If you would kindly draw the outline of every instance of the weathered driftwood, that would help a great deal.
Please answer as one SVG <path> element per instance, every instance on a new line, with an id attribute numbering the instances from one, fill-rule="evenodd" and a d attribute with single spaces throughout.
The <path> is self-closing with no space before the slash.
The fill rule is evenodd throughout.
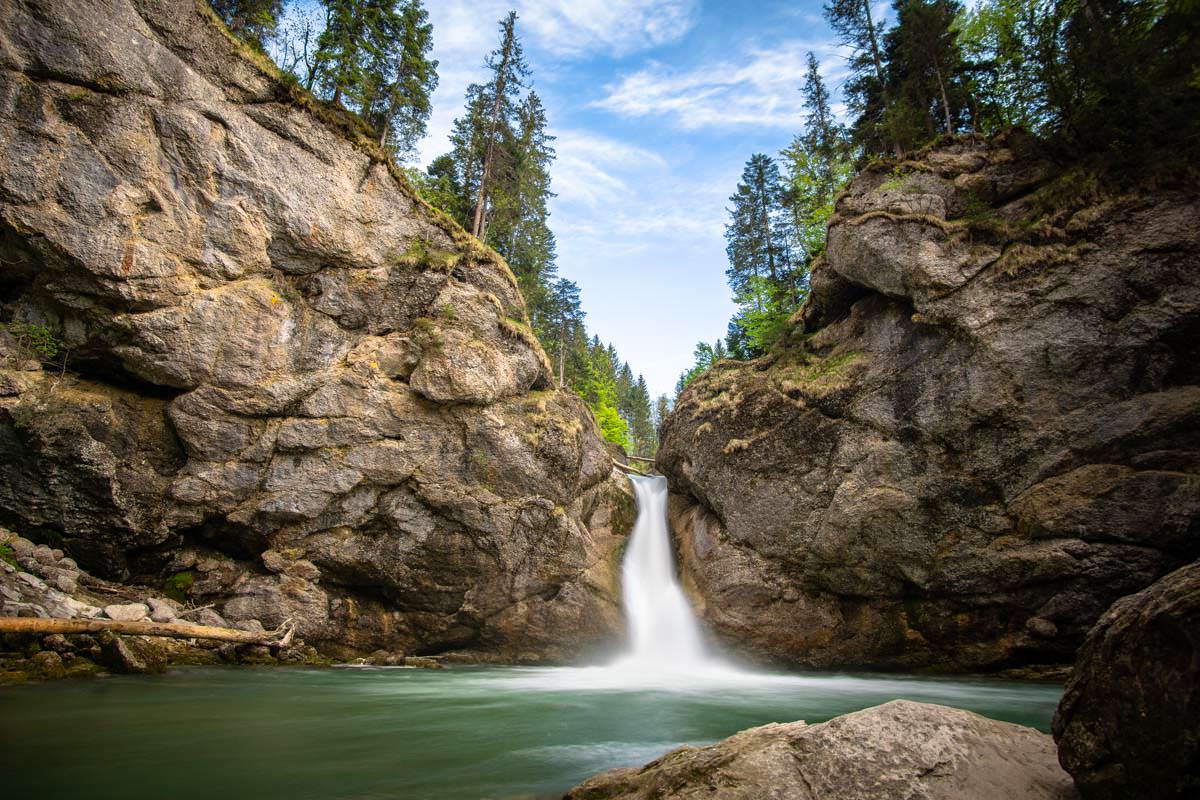
<path id="1" fill-rule="evenodd" d="M 649 474 L 631 466 L 619 462 L 613 459 L 613 465 L 618 469 L 636 474 L 645 477 L 651 477 Z"/>
<path id="2" fill-rule="evenodd" d="M 656 463 L 655 459 L 633 455 L 626 456 L 630 461 L 638 461 L 646 463 L 652 464 Z"/>
<path id="3" fill-rule="evenodd" d="M 29 618 L 0 618 L 0 633 L 17 633 L 43 635 L 54 634 L 93 634 L 108 631 L 124 635 L 152 636 L 185 639 L 196 638 L 243 644 L 257 644 L 284 648 L 290 644 L 294 635 L 294 624 L 287 622 L 275 630 L 258 633 L 235 629 L 179 622 L 161 623 L 146 621 L 123 621 L 100 619 Z"/>

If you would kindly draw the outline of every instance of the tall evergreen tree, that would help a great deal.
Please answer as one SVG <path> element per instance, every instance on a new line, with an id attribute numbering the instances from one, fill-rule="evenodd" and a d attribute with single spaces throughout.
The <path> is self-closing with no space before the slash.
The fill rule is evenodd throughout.
<path id="1" fill-rule="evenodd" d="M 491 102 L 487 114 L 487 126 L 482 145 L 482 160 L 478 191 L 470 232 L 482 239 L 486 223 L 486 214 L 493 175 L 498 171 L 497 164 L 500 142 L 505 130 L 511 130 L 515 107 L 514 102 L 528 73 L 521 44 L 516 34 L 515 25 L 518 16 L 512 11 L 500 22 L 501 44 L 488 58 L 486 63 L 492 74 L 489 82 L 484 89 L 484 96 Z"/>
<path id="2" fill-rule="evenodd" d="M 806 109 L 805 132 L 798 138 L 804 149 L 811 157 L 816 168 L 813 175 L 821 191 L 831 197 L 837 185 L 838 163 L 843 160 L 848 149 L 844 130 L 833 115 L 828 90 L 820 73 L 818 63 L 813 53 L 809 52 L 807 56 L 807 70 L 802 92 Z"/>
<path id="3" fill-rule="evenodd" d="M 431 111 L 431 96 L 437 84 L 437 62 L 428 58 L 432 45 L 432 28 L 420 0 L 323 0 L 326 12 L 324 28 L 319 35 L 306 80 L 308 87 L 328 99 L 358 113 L 378 133 L 380 146 L 388 146 L 397 156 L 406 157 L 413 153 L 416 143 L 424 136 Z M 299 61 L 309 63 L 306 51 Z"/>
<path id="4" fill-rule="evenodd" d="M 528 303 L 535 307 L 554 276 L 556 243 L 548 223 L 548 202 L 554 195 L 550 188 L 550 167 L 554 159 L 553 136 L 548 135 L 545 111 L 538 95 L 531 90 L 517 108 L 517 128 L 513 137 L 504 144 L 509 151 L 505 161 L 511 167 L 497 177 L 492 190 L 493 208 L 486 239 L 507 261 L 517 277 Z"/>
<path id="5" fill-rule="evenodd" d="M 736 294 L 746 296 L 760 306 L 770 298 L 770 289 L 779 285 L 788 265 L 786 238 L 781 219 L 783 192 L 778 167 L 770 157 L 763 154 L 754 154 L 747 163 L 735 194 L 731 196 L 730 222 L 726 226 L 726 251 L 729 262 L 727 277 Z"/>
<path id="6" fill-rule="evenodd" d="M 962 6 L 955 0 L 896 0 L 897 23 L 886 35 L 887 83 L 889 98 L 883 121 L 884 137 L 906 148 L 915 147 L 941 133 L 956 133 L 969 118 L 968 72 L 953 26 Z"/>
<path id="7" fill-rule="evenodd" d="M 888 94 L 885 73 L 881 31 L 872 13 L 871 0 L 827 0 L 824 11 L 827 20 L 843 45 L 851 48 L 850 73 L 843 90 L 849 104 L 857 114 L 854 130 L 854 141 L 869 152 L 882 152 L 885 146 L 900 155 L 899 146 L 883 142 L 881 127 L 884 111 L 888 104 Z"/>
<path id="8" fill-rule="evenodd" d="M 359 106 L 363 116 L 379 134 L 379 146 L 388 146 L 400 157 L 408 157 L 414 152 L 418 141 L 424 137 L 432 108 L 431 97 L 438 84 L 437 61 L 428 58 L 432 45 L 432 26 L 428 21 L 428 14 L 419 0 L 405 0 L 397 5 L 396 0 L 381 0 L 376 21 L 367 32 L 366 52 L 367 56 Z"/>
<path id="9" fill-rule="evenodd" d="M 566 363 L 568 348 L 575 332 L 582 327 L 583 313 L 581 309 L 578 285 L 566 279 L 559 279 L 551 286 L 546 303 L 547 317 L 556 334 L 556 346 L 551 350 L 558 360 L 559 386 L 566 386 Z"/>
<path id="10" fill-rule="evenodd" d="M 629 418 L 630 436 L 634 454 L 651 459 L 657 451 L 657 438 L 648 388 L 644 377 L 639 375 L 630 392 L 630 405 Z"/>
<path id="11" fill-rule="evenodd" d="M 726 272 L 736 302 L 741 308 L 741 325 L 760 348 L 765 348 L 779 336 L 791 311 L 798 301 L 796 279 L 791 262 L 788 219 L 784 203 L 784 192 L 778 167 L 771 158 L 763 154 L 755 154 L 748 161 L 735 194 L 731 197 L 730 220 L 725 229 L 726 249 L 729 265 Z"/>

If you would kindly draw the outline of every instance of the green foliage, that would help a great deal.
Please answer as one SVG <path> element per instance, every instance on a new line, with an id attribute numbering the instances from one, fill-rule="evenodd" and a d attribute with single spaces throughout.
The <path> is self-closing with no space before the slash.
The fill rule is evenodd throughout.
<path id="1" fill-rule="evenodd" d="M 163 585 L 163 592 L 166 597 L 181 603 L 186 602 L 187 598 L 187 594 L 193 585 L 196 577 L 195 573 L 190 571 L 183 571 L 173 575 L 166 580 Z"/>
<path id="2" fill-rule="evenodd" d="M 827 224 L 834 211 L 834 197 L 852 175 L 852 161 L 846 131 L 836 122 L 829 104 L 829 96 L 814 56 L 810 53 L 803 91 L 808 111 L 805 128 L 780 155 L 783 171 L 768 157 L 758 153 L 749 160 L 736 193 L 731 199 L 730 222 L 726 230 L 729 281 L 738 310 L 728 326 L 725 344 L 729 356 L 747 360 L 764 354 L 787 332 L 792 316 L 808 295 L 808 274 L 814 261 L 824 253 Z M 677 393 L 710 364 L 709 354 L 698 346 L 695 364 L 680 378 Z"/>
<path id="3" fill-rule="evenodd" d="M 724 342 L 719 340 L 711 345 L 706 342 L 698 342 L 693 352 L 694 362 L 693 366 L 681 374 L 676 386 L 676 392 L 677 396 L 689 385 L 719 361 L 725 359 L 728 354 Z"/>
<path id="4" fill-rule="evenodd" d="M 10 544 L 6 543 L 0 543 L 0 561 L 6 562 L 10 565 L 19 569 L 21 567 L 16 560 L 14 548 Z"/>
<path id="5" fill-rule="evenodd" d="M 614 407 L 606 403 L 601 403 L 593 408 L 603 439 L 618 445 L 628 451 L 632 446 L 629 434 L 629 427 L 626 421 Z"/>
<path id="6" fill-rule="evenodd" d="M 284 4 L 283 0 L 210 0 L 210 4 L 217 15 L 234 34 L 261 50 L 274 33 Z"/>
<path id="7" fill-rule="evenodd" d="M 1103 155 L 1120 163 L 1150 163 L 1150 156 L 1183 164 L 1200 148 L 1200 7 L 1195 0 L 983 0 L 968 10 L 955 0 L 893 0 L 895 24 L 886 32 L 870 17 L 870 4 L 855 0 L 832 0 L 826 7 L 827 20 L 853 53 L 844 93 L 854 115 L 853 140 L 864 156 L 911 150 L 941 134 L 968 131 L 990 133 L 1020 125 L 1074 157 Z"/>
<path id="8" fill-rule="evenodd" d="M 375 144 L 400 159 L 413 155 L 416 143 L 424 136 L 431 111 L 431 96 L 437 85 L 437 62 L 428 58 L 432 45 L 432 29 L 421 0 L 321 0 L 322 15 L 304 3 L 292 3 L 282 22 L 271 27 L 271 52 L 292 81 L 321 98 L 352 111 L 370 130 Z"/>
<path id="9" fill-rule="evenodd" d="M 61 352 L 62 343 L 48 326 L 31 323 L 13 321 L 6 323 L 0 323 L 0 328 L 6 331 L 15 341 L 17 349 L 17 356 L 22 359 L 34 359 L 39 361 L 49 362 Z"/>

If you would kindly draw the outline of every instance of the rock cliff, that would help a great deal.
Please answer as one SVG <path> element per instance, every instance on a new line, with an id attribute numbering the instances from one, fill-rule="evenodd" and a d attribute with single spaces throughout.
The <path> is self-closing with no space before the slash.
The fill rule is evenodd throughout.
<path id="1" fill-rule="evenodd" d="M 1108 191 L 1085 171 L 1055 167 L 1021 136 L 944 141 L 900 163 L 867 168 L 838 199 L 824 259 L 813 269 L 810 294 L 784 343 L 757 362 L 721 362 L 684 392 L 666 423 L 658 464 L 673 485 L 672 516 L 684 578 L 713 631 L 739 649 L 785 663 L 995 671 L 1070 663 L 1089 628 L 1111 603 L 1200 555 L 1200 196 L 1184 181 L 1151 189 Z"/>
<path id="2" fill-rule="evenodd" d="M 531 333 L 516 282 L 502 260 L 417 198 L 351 118 L 282 82 L 269 63 L 229 36 L 202 4 L 188 0 L 2 1 L 0 51 L 0 320 L 10 324 L 0 343 L 0 519 L 24 534 L 65 550 L 82 566 L 105 578 L 170 586 L 234 621 L 254 618 L 271 627 L 293 617 L 305 639 L 335 652 L 464 650 L 515 659 L 567 658 L 613 636 L 620 626 L 615 569 L 618 548 L 631 521 L 632 501 L 580 400 L 553 388 L 544 354 Z M 47 330 L 62 346 L 54 357 L 30 347 L 30 330 Z"/>

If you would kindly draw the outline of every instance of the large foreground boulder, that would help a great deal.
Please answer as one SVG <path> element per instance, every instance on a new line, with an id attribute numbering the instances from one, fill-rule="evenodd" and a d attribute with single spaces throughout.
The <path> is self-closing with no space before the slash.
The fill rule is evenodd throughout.
<path id="1" fill-rule="evenodd" d="M 1168 575 L 1144 591 L 1118 601 L 1101 619 L 1085 642 L 1054 719 L 1053 730 L 1062 765 L 1073 776 L 1085 800 L 1169 800 L 1200 797 L 1200 563 L 1196 563 Z"/>
<path id="2" fill-rule="evenodd" d="M 813 269 L 810 296 L 786 337 L 770 354 L 752 362 L 720 362 L 683 392 L 665 425 L 658 462 L 674 493 L 671 509 L 685 579 L 709 626 L 725 640 L 772 660 L 822 667 L 848 665 L 905 669 L 988 671 L 1070 664 L 1090 627 L 1112 603 L 1200 556 L 1200 197 L 1193 183 L 1139 190 L 1100 190 L 1095 176 L 1052 166 L 1028 140 L 947 139 L 903 162 L 867 168 L 840 197 L 829 229 L 827 257 Z"/>
<path id="3" fill-rule="evenodd" d="M 0 323 L 0 520 L 32 538 L 61 547 L 99 577 L 150 583 L 216 609 L 229 621 L 296 622 L 305 640 L 349 652 L 468 650 L 510 659 L 567 658 L 617 635 L 616 558 L 633 503 L 580 399 L 552 387 L 546 358 L 532 332 L 515 278 L 500 258 L 417 197 L 356 117 L 315 100 L 282 79 L 267 60 L 235 39 L 198 0 L 0 1 Z"/>
<path id="4" fill-rule="evenodd" d="M 568 800 L 765 800 L 992 800 L 1064 800 L 1077 796 L 1068 775 L 1057 764 L 1051 737 L 1029 728 L 992 720 L 954 708 L 899 700 L 810 726 L 802 722 L 766 725 L 744 731 L 709 747 L 678 749 L 640 768 L 616 769 L 593 778 L 567 793 Z"/>

